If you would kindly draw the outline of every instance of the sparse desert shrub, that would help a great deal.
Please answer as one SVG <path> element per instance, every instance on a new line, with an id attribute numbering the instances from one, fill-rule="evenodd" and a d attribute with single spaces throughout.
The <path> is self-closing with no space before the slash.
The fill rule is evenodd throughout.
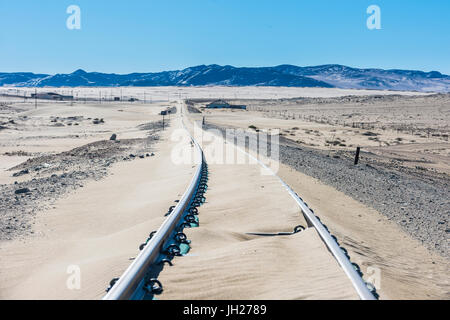
<path id="1" fill-rule="evenodd" d="M 329 145 L 337 146 L 341 144 L 341 142 L 337 140 L 326 140 L 326 143 Z"/>
<path id="2" fill-rule="evenodd" d="M 365 136 L 375 137 L 373 136 L 378 136 L 379 134 L 369 131 L 365 132 L 362 134 Z"/>

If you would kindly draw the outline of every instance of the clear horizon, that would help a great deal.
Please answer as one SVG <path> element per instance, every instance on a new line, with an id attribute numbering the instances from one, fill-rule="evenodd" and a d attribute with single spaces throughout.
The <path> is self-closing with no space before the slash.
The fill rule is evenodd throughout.
<path id="1" fill-rule="evenodd" d="M 328 0 L 309 2 L 290 0 L 279 2 L 270 1 L 200 0 L 194 2 L 176 1 L 152 1 L 136 0 L 131 3 L 120 1 L 109 2 L 104 0 L 91 1 L 83 0 L 42 1 L 19 0 L 0 4 L 0 72 L 29 72 L 46 74 L 71 73 L 78 69 L 94 72 L 123 74 L 156 72 L 178 70 L 193 66 L 214 64 L 241 67 L 267 67 L 285 64 L 300 66 L 312 66 L 328 64 L 338 64 L 356 68 L 395 69 L 433 71 L 450 74 L 450 1 L 438 0 L 425 3 L 421 1 L 351 0 L 344 3 Z M 368 30 L 366 23 L 370 15 L 366 12 L 369 5 L 378 5 L 381 11 L 381 30 Z M 70 15 L 66 11 L 70 5 L 79 5 L 81 22 L 79 30 L 69 30 L 66 23 Z"/>

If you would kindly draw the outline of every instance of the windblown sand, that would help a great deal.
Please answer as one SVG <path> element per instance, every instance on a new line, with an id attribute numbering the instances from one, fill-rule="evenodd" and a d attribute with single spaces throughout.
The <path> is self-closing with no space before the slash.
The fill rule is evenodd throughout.
<path id="1" fill-rule="evenodd" d="M 248 158 L 241 164 L 231 163 L 208 165 L 210 173 L 206 195 L 207 203 L 199 208 L 200 227 L 185 231 L 192 243 L 190 253 L 185 257 L 174 259 L 174 267 L 165 267 L 159 277 L 166 289 L 158 299 L 357 299 L 358 297 L 350 282 L 313 228 L 288 236 L 263 237 L 245 234 L 249 232 L 264 232 L 269 233 L 290 232 L 298 225 L 307 226 L 298 206 L 275 176 L 261 174 L 261 167 L 257 164 L 251 164 Z M 215 141 L 220 144 L 224 142 Z"/>
<path id="2" fill-rule="evenodd" d="M 88 182 L 85 186 L 56 201 L 51 208 L 37 213 L 32 228 L 34 235 L 22 236 L 10 241 L 0 241 L 0 298 L 5 299 L 98 299 L 102 297 L 111 279 L 120 276 L 139 252 L 138 246 L 147 239 L 149 233 L 160 226 L 169 207 L 181 196 L 191 179 L 194 170 L 191 165 L 175 164 L 170 160 L 172 151 L 171 130 L 162 134 L 160 142 L 155 145 L 155 156 L 128 162 L 117 163 L 112 167 L 109 175 L 102 180 Z M 88 112 L 87 117 L 98 111 L 109 125 L 103 135 L 109 138 L 112 129 L 117 132 L 119 137 L 144 135 L 142 131 L 133 128 L 140 124 L 159 119 L 156 113 L 163 109 L 164 105 L 151 107 L 128 107 L 128 116 L 119 116 L 114 120 L 117 110 L 94 106 L 72 110 L 70 114 Z M 80 289 L 70 290 L 66 283 L 72 274 L 66 272 L 70 266 L 80 267 L 81 285 Z M 102 138 L 92 133 L 92 137 L 83 140 L 63 138 L 64 145 L 55 148 L 69 148 Z M 52 140 L 38 142 L 50 151 Z M 50 108 L 47 114 L 58 115 L 58 109 Z M 29 150 L 27 146 L 21 145 L 20 149 Z M 47 136 L 55 133 L 46 131 Z M 190 145 L 186 143 L 185 147 L 191 149 Z"/>
<path id="3" fill-rule="evenodd" d="M 138 248 L 151 232 L 160 226 L 168 209 L 183 193 L 194 171 L 192 164 L 174 164 L 172 150 L 181 142 L 170 140 L 173 130 L 182 128 L 178 114 L 169 128 L 155 145 L 155 156 L 130 162 L 115 163 L 110 169 L 110 174 L 99 181 L 91 181 L 50 205 L 48 210 L 37 212 L 32 225 L 34 233 L 0 242 L 0 299 L 100 299 L 110 280 L 121 275 L 138 253 Z M 297 224 L 306 225 L 299 209 L 274 176 L 262 176 L 258 165 L 225 165 L 211 163 L 207 203 L 200 208 L 200 227 L 185 231 L 193 244 L 189 256 L 174 259 L 174 267 L 165 267 L 160 276 L 165 291 L 158 299 L 190 298 L 197 299 L 351 299 L 358 298 L 349 281 L 312 228 L 292 236 L 268 237 L 249 236 L 245 232 L 267 232 L 292 231 Z M 370 92 L 354 90 L 279 88 L 132 88 L 123 90 L 123 96 L 142 98 L 145 90 L 148 104 L 138 103 L 99 104 L 92 101 L 73 104 L 40 101 L 36 111 L 32 102 L 5 101 L 10 105 L 23 110 L 13 114 L 1 113 L 2 120 L 16 119 L 16 123 L 0 133 L 0 183 L 11 183 L 26 177 L 12 177 L 8 169 L 36 156 L 65 151 L 118 134 L 119 139 L 144 137 L 146 132 L 137 129 L 137 125 L 160 120 L 159 112 L 180 98 L 216 98 L 267 99 L 305 97 L 333 97 L 350 95 L 387 94 L 392 92 Z M 449 298 L 448 261 L 428 250 L 379 213 L 329 186 L 320 183 L 308 176 L 281 165 L 279 175 L 319 213 L 321 218 L 349 251 L 352 260 L 359 264 L 367 281 L 371 270 L 381 270 L 379 293 L 382 299 Z M 109 96 L 120 95 L 120 89 L 76 88 L 74 95 L 95 99 L 100 91 Z M 80 266 L 82 287 L 78 290 L 67 289 L 68 266 Z M 65 118 L 79 115 L 88 118 L 105 118 L 105 125 L 99 126 L 87 120 L 77 126 L 68 126 Z M 236 125 L 236 119 L 217 113 L 216 123 Z M 59 116 L 65 127 L 52 127 L 51 116 Z M 265 117 L 257 117 L 254 123 L 264 128 Z M 247 129 L 253 118 L 245 118 L 242 124 Z M 51 89 L 68 95 L 68 89 Z M 191 146 L 187 143 L 183 148 L 190 150 Z"/>

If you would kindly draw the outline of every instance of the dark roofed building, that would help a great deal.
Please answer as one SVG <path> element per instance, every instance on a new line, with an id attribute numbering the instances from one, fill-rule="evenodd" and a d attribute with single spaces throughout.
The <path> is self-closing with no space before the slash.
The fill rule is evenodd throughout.
<path id="1" fill-rule="evenodd" d="M 40 93 L 32 93 L 31 96 L 33 98 L 41 99 L 54 100 L 61 100 L 59 101 L 68 100 L 73 100 L 73 96 L 63 95 L 57 93 L 51 92 L 44 92 Z"/>
<path id="2" fill-rule="evenodd" d="M 205 107 L 210 108 L 229 108 L 230 106 L 231 105 L 222 100 L 217 100 L 212 102 Z"/>
<path id="3" fill-rule="evenodd" d="M 206 105 L 206 108 L 213 109 L 225 108 L 232 109 L 239 109 L 246 110 L 246 106 L 244 105 L 232 105 L 223 100 L 216 100 Z"/>

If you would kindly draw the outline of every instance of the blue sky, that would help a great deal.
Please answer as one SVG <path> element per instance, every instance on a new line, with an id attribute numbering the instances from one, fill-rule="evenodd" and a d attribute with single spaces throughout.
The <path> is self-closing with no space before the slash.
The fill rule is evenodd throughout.
<path id="1" fill-rule="evenodd" d="M 337 63 L 357 67 L 369 67 L 411 69 L 428 71 L 437 70 L 450 75 L 450 1 L 446 0 L 338 0 L 189 0 L 116 0 L 112 1 L 100 0 L 15 0 L 0 2 L 0 72 L 27 71 L 45 73 L 69 73 L 79 68 L 91 71 L 123 73 L 171 70 L 202 64 L 214 64 L 241 66 L 269 66 L 282 64 L 313 65 Z M 366 27 L 367 7 L 374 4 L 381 8 L 381 30 L 370 30 Z M 67 7 L 74 4 L 81 8 L 81 30 L 66 29 Z"/>

